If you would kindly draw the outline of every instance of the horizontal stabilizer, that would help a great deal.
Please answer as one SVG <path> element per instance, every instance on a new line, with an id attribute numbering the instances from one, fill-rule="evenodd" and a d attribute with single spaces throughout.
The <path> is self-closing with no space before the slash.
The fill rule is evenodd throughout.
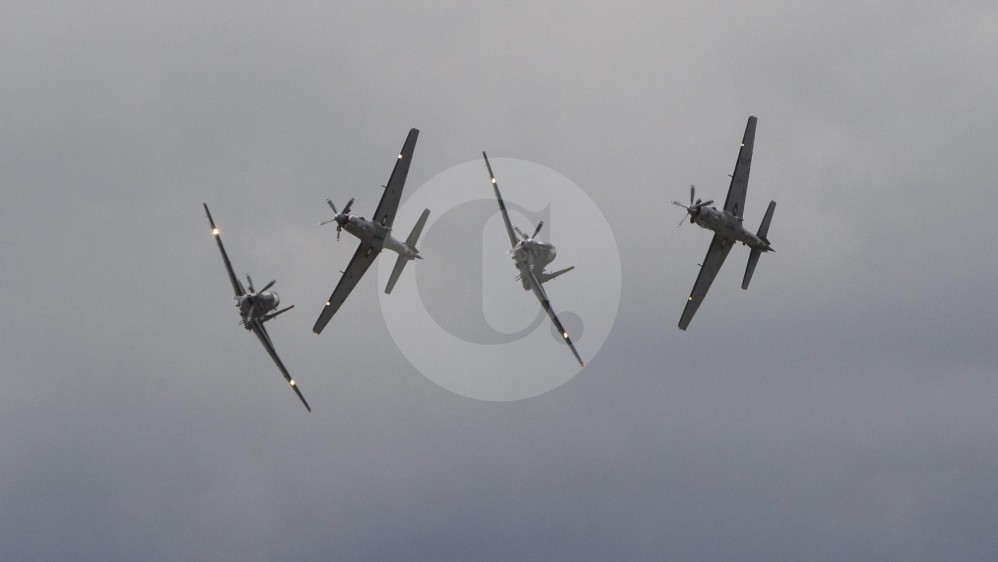
<path id="1" fill-rule="evenodd" d="M 743 289 L 747 290 L 750 281 L 761 254 L 761 251 L 757 249 L 752 249 L 749 258 L 742 284 Z"/>
<path id="2" fill-rule="evenodd" d="M 775 201 L 771 201 L 767 209 L 766 213 L 758 231 L 757 236 L 762 239 L 768 242 L 768 238 L 767 237 L 769 228 L 775 209 L 776 203 Z"/>
<path id="3" fill-rule="evenodd" d="M 386 286 L 385 291 L 386 294 L 390 294 L 401 274 L 408 260 L 403 255 L 399 255 L 397 259 L 389 280 Z"/>
<path id="4" fill-rule="evenodd" d="M 549 281 L 563 274 L 573 270 L 575 266 L 570 266 L 570 267 L 557 271 L 553 273 L 541 273 L 539 281 L 542 283 Z"/>
<path id="5" fill-rule="evenodd" d="M 405 244 L 415 251 L 416 244 L 430 212 L 428 208 L 424 210 L 413 229 L 406 240 Z M 399 278 L 408 260 L 405 256 L 400 254 L 397 260 L 385 289 L 385 294 L 390 294 Z M 420 257 L 417 252 L 416 257 Z"/>
<path id="6" fill-rule="evenodd" d="M 261 322 L 265 322 L 270 320 L 283 313 L 295 307 L 292 305 L 276 312 L 265 315 L 261 320 Z"/>
<path id="7" fill-rule="evenodd" d="M 406 245 L 415 248 L 418 239 L 430 213 L 429 209 L 425 208 L 413 229 L 406 240 Z"/>

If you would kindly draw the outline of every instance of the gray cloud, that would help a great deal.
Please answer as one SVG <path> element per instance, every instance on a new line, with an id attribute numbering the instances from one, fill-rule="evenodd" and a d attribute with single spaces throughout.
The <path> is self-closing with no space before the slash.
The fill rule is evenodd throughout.
<path id="1" fill-rule="evenodd" d="M 609 4 L 259 5 L 20 4 L 6 7 L 0 30 L 0 255 L 3 261 L 0 343 L 0 547 L 8 560 L 355 559 L 982 559 L 995 554 L 994 428 L 996 302 L 991 295 L 998 268 L 987 252 L 996 195 L 992 173 L 997 11 L 992 4 L 968 1 L 944 6 L 893 3 Z M 411 188 L 480 153 L 535 161 L 569 177 L 602 207 L 620 247 L 624 287 L 614 332 L 584 371 L 560 389 L 527 401 L 492 405 L 450 394 L 421 376 L 395 347 L 380 315 L 376 282 L 365 279 L 321 337 L 308 330 L 355 245 L 313 225 L 327 215 L 326 196 L 371 213 L 408 127 L 422 130 L 409 180 Z M 675 230 L 681 211 L 668 205 L 694 183 L 705 196 L 723 197 L 747 115 L 760 116 L 745 221 L 758 223 L 769 198 L 779 202 L 770 235 L 778 252 L 762 260 L 748 293 L 738 287 L 747 252 L 735 248 L 687 334 L 674 327 L 710 237 L 691 225 Z M 237 270 L 270 280 L 294 310 L 269 327 L 276 345 L 316 412 L 305 415 L 258 344 L 238 327 L 224 272 L 200 208 L 202 199 L 211 205 Z"/>

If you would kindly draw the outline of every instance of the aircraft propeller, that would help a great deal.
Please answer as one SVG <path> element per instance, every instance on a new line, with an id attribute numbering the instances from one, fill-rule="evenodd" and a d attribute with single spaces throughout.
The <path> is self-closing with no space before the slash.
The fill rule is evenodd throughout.
<path id="1" fill-rule="evenodd" d="M 242 298 L 247 298 L 251 300 L 258 295 L 264 293 L 276 284 L 276 280 L 269 281 L 258 293 L 254 288 L 252 280 L 249 274 L 246 274 L 248 289 L 247 293 Z"/>
<path id="2" fill-rule="evenodd" d="M 545 222 L 541 221 L 540 221 L 531 237 L 530 236 L 531 239 L 535 238 L 542 228 Z"/>
<path id="3" fill-rule="evenodd" d="M 696 218 L 700 213 L 703 207 L 708 206 L 714 203 L 714 200 L 703 201 L 699 199 L 694 200 L 695 196 L 695 186 L 691 185 L 690 192 L 690 205 L 686 205 L 674 200 L 671 202 L 675 205 L 682 207 L 688 211 L 690 223 L 694 223 Z M 686 219 L 685 215 L 676 227 L 682 226 Z"/>
<path id="4" fill-rule="evenodd" d="M 351 198 L 340 213 L 331 199 L 327 199 L 327 203 L 331 207 L 335 214 L 334 218 L 319 223 L 319 227 L 332 222 L 337 222 L 338 225 L 336 230 L 337 236 L 337 241 L 339 241 L 343 225 L 348 222 L 350 210 L 355 198 Z"/>
<path id="5" fill-rule="evenodd" d="M 521 231 L 518 227 L 514 226 L 514 229 L 520 236 L 524 241 L 530 241 L 534 239 L 543 227 L 544 223 L 543 221 L 540 221 L 532 235 L 528 237 L 528 236 Z"/>

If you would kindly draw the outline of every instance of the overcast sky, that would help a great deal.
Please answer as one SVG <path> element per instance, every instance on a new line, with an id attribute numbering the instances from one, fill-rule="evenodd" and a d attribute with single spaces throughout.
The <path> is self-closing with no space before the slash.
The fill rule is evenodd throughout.
<path id="1" fill-rule="evenodd" d="M 998 554 L 998 345 L 998 261 L 993 257 L 998 107 L 998 4 L 987 2 L 845 2 L 586 2 L 280 3 L 6 2 L 0 9 L 0 548 L 3 560 L 691 560 L 994 559 Z M 406 192 L 481 154 L 534 161 L 574 181 L 603 211 L 619 247 L 622 282 L 619 311 L 607 341 L 579 375 L 545 395 L 513 402 L 481 402 L 442 389 L 413 367 L 395 344 L 379 308 L 377 276 L 369 273 L 321 336 L 309 330 L 356 245 L 314 225 L 330 216 L 326 196 L 371 214 L 409 127 L 421 129 Z M 748 292 L 739 289 L 748 250 L 735 247 L 687 333 L 675 327 L 711 236 L 697 226 L 674 227 L 684 211 L 668 204 L 696 184 L 700 196 L 723 200 L 748 115 L 759 117 L 745 219 L 755 229 L 770 199 L 779 202 L 769 234 L 777 253 L 762 257 Z M 274 343 L 315 411 L 307 415 L 255 339 L 239 327 L 228 284 L 200 202 L 211 205 L 236 269 L 274 287 L 295 309 L 268 325 Z"/>

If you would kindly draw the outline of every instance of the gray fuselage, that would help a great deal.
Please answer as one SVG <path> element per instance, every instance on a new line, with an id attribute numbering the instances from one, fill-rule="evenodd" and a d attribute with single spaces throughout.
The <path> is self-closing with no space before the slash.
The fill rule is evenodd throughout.
<path id="1" fill-rule="evenodd" d="M 697 225 L 714 232 L 720 236 L 742 243 L 751 248 L 766 252 L 771 250 L 770 244 L 766 241 L 744 228 L 740 218 L 713 207 L 701 207 L 700 212 L 693 215 L 694 221 Z"/>
<path id="2" fill-rule="evenodd" d="M 363 242 L 373 246 L 393 251 L 409 260 L 415 259 L 420 256 L 418 250 L 394 238 L 391 234 L 391 229 L 384 226 L 355 215 L 348 215 L 344 216 L 341 214 L 336 217 L 337 222 L 349 233 L 353 235 Z"/>
<path id="3" fill-rule="evenodd" d="M 519 241 L 512 251 L 512 257 L 517 265 L 518 269 L 525 267 L 531 270 L 538 279 L 543 279 L 545 274 L 544 271 L 545 267 L 554 260 L 557 254 L 556 248 L 552 244 L 533 239 Z M 524 290 L 530 290 L 530 286 L 527 279 L 521 278 Z"/>
<path id="4" fill-rule="evenodd" d="M 262 291 L 258 293 L 248 293 L 239 298 L 238 296 L 236 305 L 240 311 L 245 329 L 250 330 L 251 328 L 249 321 L 261 318 L 265 316 L 270 312 L 276 309 L 280 302 L 280 299 L 277 293 L 273 291 Z"/>

